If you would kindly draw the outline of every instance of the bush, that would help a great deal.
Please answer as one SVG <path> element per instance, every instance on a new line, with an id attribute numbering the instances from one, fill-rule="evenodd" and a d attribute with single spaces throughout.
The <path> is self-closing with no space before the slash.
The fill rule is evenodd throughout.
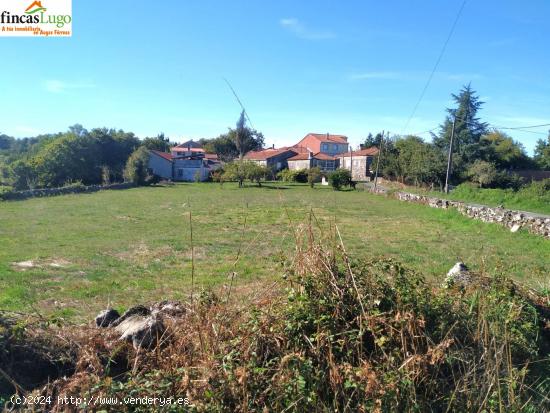
<path id="1" fill-rule="evenodd" d="M 296 170 L 284 169 L 277 174 L 278 177 L 285 182 L 293 182 L 304 183 L 308 182 L 308 170 L 304 169 Z"/>
<path id="2" fill-rule="evenodd" d="M 315 168 L 310 168 L 308 171 L 308 182 L 311 188 L 313 188 L 315 183 L 320 181 L 321 177 L 321 171 L 319 167 L 313 167 Z"/>
<path id="3" fill-rule="evenodd" d="M 342 168 L 340 168 L 329 174 L 329 182 L 334 190 L 340 190 L 344 186 L 350 186 L 352 182 L 351 178 L 351 174 L 349 170 Z"/>
<path id="4" fill-rule="evenodd" d="M 480 188 L 483 187 L 489 187 L 495 183 L 497 178 L 497 171 L 495 165 L 491 163 L 481 160 L 476 160 L 468 170 L 467 174 L 470 179 L 474 182 L 478 183 Z"/>

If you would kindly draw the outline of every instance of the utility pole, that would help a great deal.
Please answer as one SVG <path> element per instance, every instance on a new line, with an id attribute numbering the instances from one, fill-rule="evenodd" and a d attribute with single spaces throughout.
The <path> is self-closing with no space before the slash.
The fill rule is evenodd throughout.
<path id="1" fill-rule="evenodd" d="M 377 162 L 375 175 L 374 186 L 374 190 L 376 190 L 379 170 L 380 159 L 382 155 L 383 144 L 384 138 L 384 131 L 382 131 L 380 144 L 379 147 L 379 153 L 377 158 Z"/>
<path id="2" fill-rule="evenodd" d="M 351 179 L 353 182 L 353 149 L 352 145 L 349 145 L 350 151 L 350 173 Z"/>
<path id="3" fill-rule="evenodd" d="M 454 136 L 456 120 L 456 112 L 454 115 L 451 133 L 449 148 L 448 155 L 448 159 L 446 176 L 445 187 L 445 193 L 449 193 L 449 179 L 451 170 L 452 158 L 452 152 Z"/>

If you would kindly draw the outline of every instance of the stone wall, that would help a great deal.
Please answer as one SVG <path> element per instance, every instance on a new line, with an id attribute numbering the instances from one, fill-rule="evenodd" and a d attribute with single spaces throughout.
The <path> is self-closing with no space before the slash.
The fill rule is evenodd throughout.
<path id="1" fill-rule="evenodd" d="M 453 201 L 421 195 L 405 192 L 395 192 L 392 195 L 399 200 L 427 205 L 431 207 L 444 209 L 453 208 L 457 209 L 463 215 L 486 222 L 499 224 L 508 228 L 514 233 L 523 228 L 532 233 L 550 239 L 550 216 L 539 214 L 511 210 L 498 207 L 490 207 L 482 205 L 467 204 L 459 201 Z"/>
<path id="2" fill-rule="evenodd" d="M 108 189 L 126 189 L 135 186 L 133 183 L 117 183 L 109 185 L 72 186 L 57 188 L 51 188 L 37 189 L 22 191 L 18 191 L 6 192 L 0 195 L 0 200 L 22 200 L 35 197 L 42 197 L 62 195 L 66 194 L 85 193 L 95 192 Z"/>

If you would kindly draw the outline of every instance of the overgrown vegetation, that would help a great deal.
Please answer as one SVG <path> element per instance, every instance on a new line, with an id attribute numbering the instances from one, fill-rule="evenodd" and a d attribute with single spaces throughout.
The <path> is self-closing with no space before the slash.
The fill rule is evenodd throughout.
<path id="1" fill-rule="evenodd" d="M 549 356 L 550 344 L 548 325 L 550 315 L 548 298 L 525 289 L 502 276 L 491 278 L 472 274 L 472 283 L 442 287 L 431 284 L 421 275 L 392 260 L 354 260 L 346 252 L 337 228 L 313 228 L 311 224 L 299 226 L 295 233 L 295 252 L 279 267 L 286 280 L 278 283 L 278 294 L 273 286 L 243 302 L 243 298 L 206 292 L 196 297 L 183 317 L 169 321 L 169 331 L 158 348 L 150 352 L 137 352 L 123 343 L 116 343 L 105 329 L 68 335 L 80 345 L 75 374 L 56 381 L 34 394 L 67 396 L 82 394 L 122 399 L 130 395 L 188 397 L 192 404 L 188 411 L 262 412 L 267 411 L 365 412 L 520 411 L 543 412 L 550 408 Z M 118 406 L 102 408 L 120 411 L 149 411 L 150 406 Z M 65 406 L 48 406 L 53 411 L 61 411 Z"/>
<path id="2" fill-rule="evenodd" d="M 459 185 L 449 194 L 445 196 L 451 199 L 494 206 L 502 205 L 507 208 L 550 214 L 550 178 L 542 181 L 534 182 L 517 190 L 509 189 L 483 189 L 467 183 Z"/>

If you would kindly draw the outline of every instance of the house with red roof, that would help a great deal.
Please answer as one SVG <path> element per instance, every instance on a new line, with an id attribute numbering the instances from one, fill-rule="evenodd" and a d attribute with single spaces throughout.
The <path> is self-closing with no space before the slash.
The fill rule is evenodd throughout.
<path id="1" fill-rule="evenodd" d="M 321 169 L 321 171 L 326 172 L 333 171 L 339 167 L 339 159 L 321 152 L 313 153 L 310 151 L 299 153 L 292 157 L 287 160 L 289 170 L 294 170 L 307 169 L 317 167 Z"/>
<path id="2" fill-rule="evenodd" d="M 372 166 L 375 158 L 379 152 L 378 148 L 374 147 L 368 148 L 356 151 L 349 151 L 338 155 L 340 167 L 350 170 L 352 176 L 352 180 L 357 181 L 369 181 L 373 174 Z"/>
<path id="3" fill-rule="evenodd" d="M 309 133 L 294 146 L 307 148 L 307 150 L 315 154 L 322 153 L 333 156 L 349 151 L 348 137 L 343 135 L 328 134 Z"/>
<path id="4" fill-rule="evenodd" d="M 249 151 L 242 159 L 249 161 L 254 162 L 260 165 L 265 166 L 276 172 L 289 167 L 288 166 L 287 160 L 298 153 L 292 148 L 285 147 L 285 148 L 276 149 L 274 147 L 256 151 Z"/>

